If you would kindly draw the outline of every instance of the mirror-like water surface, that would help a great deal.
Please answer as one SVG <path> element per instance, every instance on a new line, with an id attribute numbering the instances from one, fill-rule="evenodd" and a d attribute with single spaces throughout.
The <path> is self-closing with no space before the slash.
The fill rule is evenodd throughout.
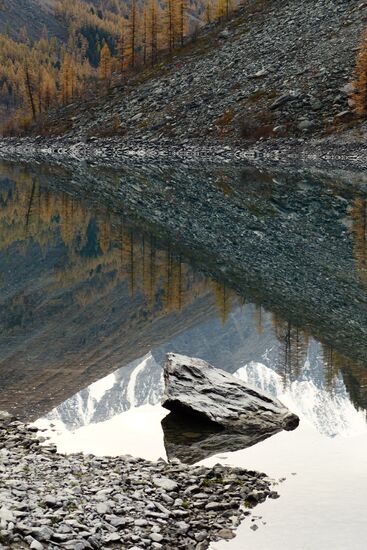
<path id="1" fill-rule="evenodd" d="M 120 173 L 83 168 L 38 167 L 18 168 L 2 165 L 0 183 L 0 407 L 45 427 L 61 451 L 101 454 L 131 454 L 151 459 L 178 457 L 186 462 L 227 463 L 264 471 L 280 481 L 281 498 L 258 507 L 251 521 L 241 526 L 238 537 L 229 543 L 216 543 L 212 548 L 295 549 L 361 549 L 365 547 L 364 501 L 367 484 L 366 392 L 367 372 L 367 313 L 366 300 L 367 264 L 366 195 L 342 182 L 299 173 L 265 172 L 227 167 L 196 171 L 188 168 L 126 170 Z M 301 417 L 300 427 L 293 432 L 281 432 L 261 442 L 226 439 L 220 435 L 167 425 L 160 401 L 163 389 L 162 368 L 167 351 L 199 357 L 272 394 Z"/>

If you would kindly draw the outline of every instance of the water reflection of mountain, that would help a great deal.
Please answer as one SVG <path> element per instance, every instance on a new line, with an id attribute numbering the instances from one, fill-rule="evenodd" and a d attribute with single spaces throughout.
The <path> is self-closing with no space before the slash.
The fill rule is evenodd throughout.
<path id="1" fill-rule="evenodd" d="M 129 409 L 132 406 L 139 406 L 147 403 L 156 404 L 160 399 L 162 387 L 161 373 L 165 355 L 168 350 L 202 357 L 219 365 L 229 372 L 234 372 L 243 361 L 268 360 L 273 355 L 272 347 L 277 348 L 277 342 L 271 330 L 271 323 L 268 315 L 264 321 L 265 331 L 258 333 L 253 314 L 254 309 L 251 305 L 244 309 L 237 308 L 232 311 L 225 325 L 218 318 L 205 320 L 196 326 L 188 329 L 149 352 L 144 359 L 139 359 L 118 370 L 105 379 L 78 393 L 57 409 L 63 420 L 69 427 L 82 425 L 86 422 L 100 422 Z M 263 357 L 264 350 L 268 350 L 267 357 Z"/>
<path id="2" fill-rule="evenodd" d="M 103 375 L 129 363 L 144 353 L 194 326 L 218 315 L 225 321 L 236 298 L 230 290 L 195 271 L 173 250 L 162 247 L 152 234 L 132 228 L 115 215 L 90 209 L 64 193 L 53 193 L 23 175 L 18 183 L 5 178 L 1 187 L 0 238 L 1 285 L 4 291 L 0 300 L 0 354 L 1 378 L 0 407 L 31 418 L 41 414 Z M 242 322 L 244 334 L 248 330 Z M 205 346 L 210 348 L 209 338 Z"/>
<path id="3" fill-rule="evenodd" d="M 336 189 L 321 190 L 314 182 L 284 180 L 261 174 L 261 187 L 254 176 L 244 178 L 227 166 L 198 173 L 182 170 L 146 169 L 112 172 L 81 168 L 71 170 L 43 168 L 11 171 L 0 181 L 0 361 L 1 377 L 0 406 L 31 418 L 43 414 L 84 387 L 123 366 L 128 365 L 152 350 L 158 364 L 167 350 L 175 350 L 205 358 L 232 371 L 245 360 L 266 363 L 263 357 L 264 349 L 271 353 L 272 365 L 286 380 L 297 380 L 303 367 L 310 334 L 324 338 L 324 371 L 329 389 L 341 371 L 355 402 L 366 404 L 365 391 L 357 382 L 365 375 L 356 358 L 365 357 L 366 301 L 363 279 L 365 268 L 365 203 L 362 194 Z M 232 308 L 248 300 L 258 304 L 234 312 L 223 330 L 203 332 L 196 341 L 190 331 L 218 323 L 218 311 L 225 322 Z M 200 203 L 204 206 L 189 220 L 187 206 Z M 151 210 L 144 210 L 141 192 L 146 193 L 151 203 Z M 161 201 L 170 203 L 171 217 L 165 216 Z M 145 212 L 146 220 L 137 219 L 137 212 Z M 341 358 L 340 351 L 345 349 L 349 359 Z M 276 312 L 269 315 L 261 304 Z M 87 196 L 89 207 L 80 197 Z"/>
<path id="4" fill-rule="evenodd" d="M 341 375 L 334 378 L 332 389 L 328 384 L 325 375 L 321 351 L 319 345 L 313 340 L 310 344 L 309 352 L 300 378 L 285 385 L 281 376 L 271 369 L 261 364 L 251 364 L 241 368 L 234 374 L 246 382 L 264 390 L 280 398 L 292 411 L 297 412 L 301 418 L 311 423 L 321 434 L 331 437 L 338 435 L 351 436 L 366 431 L 366 417 L 365 412 L 355 407 L 348 392 Z"/>
<path id="5" fill-rule="evenodd" d="M 210 321 L 187 332 L 142 358 L 108 376 L 80 392 L 52 411 L 47 417 L 51 420 L 59 420 L 68 429 L 74 429 L 94 423 L 103 422 L 134 407 L 150 404 L 155 405 L 159 403 L 163 390 L 162 369 L 166 348 L 182 353 L 188 348 L 197 350 L 194 355 L 211 360 L 215 365 L 220 365 L 246 382 L 281 399 L 289 408 L 311 423 L 319 432 L 330 437 L 336 435 L 352 435 L 365 425 L 365 413 L 358 411 L 353 402 L 340 372 L 335 374 L 331 383 L 322 347 L 313 339 L 308 343 L 303 364 L 295 378 L 291 379 L 284 373 L 283 364 L 279 359 L 283 352 L 282 347 L 272 333 L 271 325 L 267 325 L 267 335 L 260 342 L 255 332 L 247 331 L 245 338 L 241 330 L 241 324 L 251 325 L 251 318 L 244 322 L 244 315 L 238 310 L 234 310 L 231 314 L 226 326 L 226 349 L 222 345 L 225 338 L 215 337 L 221 335 L 222 330 L 216 321 Z M 205 342 L 211 342 L 210 348 L 205 346 Z"/>

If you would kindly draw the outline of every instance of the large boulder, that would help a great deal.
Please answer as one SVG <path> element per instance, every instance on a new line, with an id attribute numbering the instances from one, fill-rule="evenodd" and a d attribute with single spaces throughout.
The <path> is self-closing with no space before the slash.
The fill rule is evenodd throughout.
<path id="1" fill-rule="evenodd" d="M 266 393 L 247 385 L 230 374 L 214 367 L 203 360 L 170 353 L 166 357 L 164 372 L 165 390 L 162 402 L 163 407 L 175 413 L 184 414 L 188 416 L 197 416 L 225 429 L 246 432 L 254 430 L 260 433 L 283 429 L 292 430 L 298 426 L 299 418 L 288 410 L 280 401 Z"/>

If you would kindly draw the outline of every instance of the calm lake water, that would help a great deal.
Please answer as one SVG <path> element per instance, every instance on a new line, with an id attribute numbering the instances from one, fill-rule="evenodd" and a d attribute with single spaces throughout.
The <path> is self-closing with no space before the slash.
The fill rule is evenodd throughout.
<path id="1" fill-rule="evenodd" d="M 352 187 L 346 175 L 258 170 L 226 166 L 196 170 L 183 167 L 113 171 L 82 167 L 15 166 L 3 163 L 0 172 L 0 410 L 5 409 L 44 428 L 61 451 L 101 454 L 130 454 L 150 459 L 175 457 L 193 463 L 214 464 L 218 462 L 264 471 L 276 480 L 281 499 L 265 502 L 242 524 L 234 541 L 213 544 L 211 549 L 292 550 L 365 550 L 366 544 L 365 498 L 367 487 L 367 294 L 367 194 Z M 169 429 L 163 420 L 167 413 L 161 406 L 163 361 L 168 351 L 199 357 L 274 395 L 302 419 L 299 428 L 292 432 L 283 432 L 245 449 L 217 438 L 210 450 L 203 435 L 192 426 L 182 442 L 182 432 Z M 148 209 L 141 197 L 150 195 Z"/>

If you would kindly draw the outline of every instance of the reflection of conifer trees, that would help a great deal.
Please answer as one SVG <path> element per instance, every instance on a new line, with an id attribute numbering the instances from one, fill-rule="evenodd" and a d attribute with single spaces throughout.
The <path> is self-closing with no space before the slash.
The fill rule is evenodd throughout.
<path id="1" fill-rule="evenodd" d="M 30 191 L 29 199 L 26 212 L 25 223 L 26 228 L 28 229 L 30 222 L 32 212 L 34 197 L 35 193 L 36 185 L 35 181 L 32 181 L 32 183 Z"/>
<path id="2" fill-rule="evenodd" d="M 99 245 L 102 252 L 104 254 L 108 252 L 110 244 L 111 230 L 111 225 L 108 213 L 106 213 L 99 221 L 98 226 L 99 224 Z"/>
<path id="3" fill-rule="evenodd" d="M 357 408 L 363 407 L 367 408 L 367 387 L 367 370 L 366 366 L 345 357 L 341 355 L 328 345 L 322 345 L 322 360 L 324 371 L 325 388 L 331 393 L 335 393 L 336 385 L 341 375 L 353 402 Z M 281 344 L 281 349 L 280 362 L 283 369 L 281 372 L 285 386 L 300 377 L 307 356 L 309 341 L 309 336 L 308 332 L 292 326 L 290 322 L 284 320 L 277 315 L 273 313 L 272 318 L 275 334 Z"/>
<path id="4" fill-rule="evenodd" d="M 246 304 L 246 298 L 244 296 L 240 295 L 237 296 L 239 307 L 240 305 L 241 309 L 245 309 L 244 308 Z"/>
<path id="5" fill-rule="evenodd" d="M 47 188 L 41 193 L 40 194 L 41 199 L 40 206 L 40 217 L 44 222 L 49 223 L 51 222 L 52 212 L 52 204 L 51 195 Z"/>
<path id="6" fill-rule="evenodd" d="M 138 291 L 142 291 L 146 297 L 148 303 L 152 304 L 161 289 L 163 293 L 164 303 L 164 307 L 166 311 L 171 311 L 175 309 L 181 309 L 183 304 L 182 299 L 182 268 L 181 259 L 177 260 L 170 250 L 162 251 L 156 249 L 155 238 L 151 235 L 142 234 L 137 236 L 131 231 L 123 234 L 121 239 L 122 243 L 122 250 L 121 254 L 124 273 L 128 274 L 130 292 L 133 294 Z"/>
<path id="7" fill-rule="evenodd" d="M 156 247 L 154 238 L 151 236 L 150 240 L 149 259 L 149 279 L 148 296 L 152 302 L 154 295 L 154 290 L 156 283 Z"/>
<path id="8" fill-rule="evenodd" d="M 341 376 L 354 405 L 357 409 L 367 409 L 367 365 L 343 356 L 334 349 L 329 346 L 323 346 L 323 356 L 325 368 L 325 382 L 326 386 L 330 392 L 334 392 L 337 381 Z"/>
<path id="9" fill-rule="evenodd" d="M 149 293 L 147 285 L 149 268 L 149 258 L 147 257 L 148 251 L 148 244 L 146 235 L 143 234 L 141 239 L 141 243 L 142 265 L 142 285 L 143 291 L 147 297 Z"/>
<path id="10" fill-rule="evenodd" d="M 354 253 L 361 278 L 363 282 L 367 283 L 367 202 L 365 198 L 359 197 L 354 200 L 351 215 L 353 222 L 354 244 Z"/>
<path id="11" fill-rule="evenodd" d="M 172 267 L 173 259 L 170 250 L 166 250 L 163 275 L 163 277 L 165 282 L 164 286 L 165 298 L 165 306 L 167 311 L 172 311 Z"/>
<path id="12" fill-rule="evenodd" d="M 333 356 L 334 364 L 342 375 L 344 383 L 353 403 L 357 409 L 363 409 L 367 410 L 367 365 L 357 361 L 354 361 L 339 354 L 334 350 Z"/>
<path id="13" fill-rule="evenodd" d="M 167 311 L 180 310 L 182 307 L 182 270 L 181 257 L 175 258 L 173 254 L 170 250 L 167 250 L 165 260 L 165 304 Z"/>
<path id="14" fill-rule="evenodd" d="M 74 215 L 73 200 L 70 196 L 66 194 L 62 194 L 61 202 L 60 223 L 61 234 L 63 241 L 67 244 L 71 244 L 75 234 Z"/>
<path id="15" fill-rule="evenodd" d="M 173 307 L 177 310 L 181 310 L 182 306 L 182 267 L 181 256 L 174 264 L 173 289 Z"/>
<path id="16" fill-rule="evenodd" d="M 134 236 L 133 231 L 130 231 L 129 238 L 129 256 L 130 260 L 129 265 L 129 284 L 131 295 L 134 295 L 135 289 L 135 273 L 134 252 L 135 251 L 134 244 Z"/>
<path id="17" fill-rule="evenodd" d="M 334 392 L 336 380 L 338 379 L 340 372 L 340 362 L 338 357 L 335 353 L 332 347 L 324 345 L 326 346 L 322 346 L 325 381 L 326 388 L 330 393 Z"/>
<path id="18" fill-rule="evenodd" d="M 164 288 L 165 302 L 165 306 L 167 311 L 172 311 L 173 293 L 173 289 L 172 291 L 173 286 L 172 282 L 173 276 L 173 268 L 172 270 L 173 262 L 173 258 L 170 250 L 167 250 L 165 256 L 164 268 L 163 277 L 165 281 Z"/>
<path id="19" fill-rule="evenodd" d="M 142 273 L 142 285 L 143 291 L 148 300 L 149 303 L 152 304 L 154 300 L 155 296 L 156 278 L 156 248 L 155 241 L 153 236 L 142 236 L 142 254 L 143 258 Z"/>
<path id="20" fill-rule="evenodd" d="M 258 304 L 256 304 L 254 309 L 254 313 L 256 328 L 258 334 L 262 334 L 263 333 L 263 329 L 262 310 L 262 306 Z"/>
<path id="21" fill-rule="evenodd" d="M 307 332 L 303 331 L 298 327 L 292 325 L 290 321 L 286 321 L 282 319 L 276 314 L 272 314 L 272 320 L 276 336 L 281 345 L 280 350 L 280 362 L 283 368 L 282 372 L 283 380 L 285 385 L 297 379 L 300 375 L 306 359 L 307 355 L 309 340 Z"/>
<path id="22" fill-rule="evenodd" d="M 122 234 L 121 243 L 122 248 L 121 252 L 122 268 L 123 273 L 127 274 L 129 284 L 130 294 L 133 295 L 135 291 L 135 269 L 134 246 L 134 236 L 133 231 L 129 231 Z"/>
<path id="23" fill-rule="evenodd" d="M 232 305 L 232 293 L 228 287 L 224 283 L 213 281 L 212 284 L 213 292 L 216 303 L 219 310 L 222 322 L 223 324 L 227 321 Z"/>

